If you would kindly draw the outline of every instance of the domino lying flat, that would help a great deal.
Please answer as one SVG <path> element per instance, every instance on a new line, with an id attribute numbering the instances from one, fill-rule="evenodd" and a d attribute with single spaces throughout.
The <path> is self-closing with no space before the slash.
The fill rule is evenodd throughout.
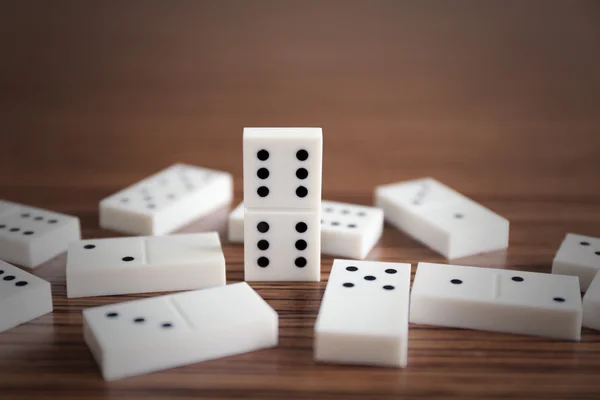
<path id="1" fill-rule="evenodd" d="M 329 201 L 322 201 L 321 216 L 321 253 L 331 255 L 359 259 L 364 259 L 381 237 L 383 226 L 383 211 L 377 208 Z M 242 202 L 229 214 L 229 242 L 243 242 L 244 216 L 244 206 Z"/>
<path id="2" fill-rule="evenodd" d="M 375 204 L 384 210 L 385 219 L 396 227 L 449 259 L 464 257 L 480 253 L 508 248 L 509 221 L 435 180 L 431 178 L 420 179 L 377 187 L 375 193 Z"/>
<path id="3" fill-rule="evenodd" d="M 221 287 L 150 298 L 84 310 L 84 339 L 101 369 L 104 380 L 114 380 L 212 359 L 224 357 L 276 346 L 278 342 L 278 315 L 246 282 Z"/>
<path id="4" fill-rule="evenodd" d="M 411 296 L 410 322 L 414 323 L 519 334 L 538 336 L 579 341 L 582 321 L 582 305 L 577 277 L 537 273 L 465 266 L 419 263 L 413 284 Z"/>
<path id="5" fill-rule="evenodd" d="M 51 312 L 53 309 L 50 283 L 1 260 L 0 263 L 0 333 Z"/>
<path id="6" fill-rule="evenodd" d="M 335 260 L 330 275 L 315 326 L 315 360 L 335 363 L 403 367 L 407 364 L 409 296 L 411 264 L 404 264 L 361 261 Z"/>
<path id="7" fill-rule="evenodd" d="M 203 233 L 153 237 L 136 237 L 86 240 L 70 243 L 68 251 L 66 273 L 68 298 L 80 297 L 198 289 L 226 285 L 225 261 L 217 232 Z"/>
<path id="8" fill-rule="evenodd" d="M 169 233 L 181 227 L 202 216 L 206 215 L 219 207 L 230 203 L 232 198 L 232 176 L 228 173 L 182 164 L 176 164 L 100 201 L 100 227 L 126 233 L 140 235 L 160 235 Z"/>
<path id="9" fill-rule="evenodd" d="M 578 276 L 582 292 L 586 291 L 591 282 L 600 270 L 600 238 L 586 236 L 568 233 L 563 241 L 553 261 L 552 272 L 557 274 Z"/>
<path id="10" fill-rule="evenodd" d="M 600 330 L 600 273 L 598 273 L 592 281 L 583 298 L 583 326 L 591 329 Z"/>
<path id="11" fill-rule="evenodd" d="M 26 267 L 33 268 L 38 266 L 65 251 L 69 242 L 80 239 L 80 224 L 78 218 L 16 203 L 0 200 L 0 259 Z"/>

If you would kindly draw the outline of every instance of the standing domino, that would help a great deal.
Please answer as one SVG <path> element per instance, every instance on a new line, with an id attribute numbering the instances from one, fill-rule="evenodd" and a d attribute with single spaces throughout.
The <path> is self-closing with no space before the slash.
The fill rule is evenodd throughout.
<path id="1" fill-rule="evenodd" d="M 376 187 L 375 202 L 377 207 L 383 208 L 386 220 L 411 236 L 449 259 L 464 257 L 480 253 L 508 248 L 509 221 L 430 177 L 416 180 Z"/>
<path id="2" fill-rule="evenodd" d="M 380 238 L 383 230 L 383 211 L 377 208 L 323 200 L 321 212 L 321 253 L 331 255 L 359 259 L 364 259 Z M 229 214 L 229 242 L 243 242 L 244 234 L 244 206 L 242 202 Z"/>
<path id="3" fill-rule="evenodd" d="M 600 238 L 586 236 L 568 233 L 563 241 L 553 261 L 552 272 L 557 274 L 578 276 L 582 292 L 586 290 L 600 269 Z"/>
<path id="4" fill-rule="evenodd" d="M 413 284 L 411 298 L 410 323 L 424 324 L 538 336 L 579 341 L 582 321 L 582 305 L 577 277 L 476 267 L 423 263 L 419 263 Z"/>
<path id="5" fill-rule="evenodd" d="M 246 282 L 221 287 L 181 293 L 92 308 L 84 310 L 84 339 L 100 367 L 105 380 L 114 380 L 175 367 L 276 346 L 278 342 L 278 315 Z"/>
<path id="6" fill-rule="evenodd" d="M 0 259 L 26 267 L 34 268 L 56 256 L 66 251 L 69 242 L 80 239 L 80 224 L 78 218 L 71 216 L 11 202 L 0 200 Z"/>
<path id="7" fill-rule="evenodd" d="M 0 333 L 53 311 L 52 301 L 51 288 L 50 283 L 1 260 L 0 263 Z"/>
<path id="8" fill-rule="evenodd" d="M 230 203 L 232 198 L 232 176 L 228 173 L 182 164 L 176 164 L 100 201 L 100 227 L 130 234 L 143 235 L 163 235 L 178 229 L 194 220 L 210 213 L 219 207 Z"/>
<path id="9" fill-rule="evenodd" d="M 583 298 L 583 326 L 591 329 L 600 330 L 600 273 L 598 273 L 592 281 Z"/>
<path id="10" fill-rule="evenodd" d="M 245 224 L 244 230 L 245 252 L 245 280 L 277 280 L 316 281 L 320 280 L 320 250 L 321 236 L 319 227 L 321 199 L 322 130 L 318 128 L 244 128 L 243 139 Z"/>
<path id="11" fill-rule="evenodd" d="M 108 239 L 94 239 L 74 242 L 69 245 L 66 273 L 67 281 L 67 294 L 69 298 L 80 297 L 198 289 L 226 285 L 226 266 L 218 234 L 214 232 L 209 233 L 185 234 L 154 237 L 131 237 Z"/>
<path id="12" fill-rule="evenodd" d="M 411 265 L 406 264 L 341 260 L 334 260 L 334 262 L 315 326 L 315 360 L 335 363 L 403 367 L 407 364 L 408 325 L 409 311 L 409 297 Z"/>

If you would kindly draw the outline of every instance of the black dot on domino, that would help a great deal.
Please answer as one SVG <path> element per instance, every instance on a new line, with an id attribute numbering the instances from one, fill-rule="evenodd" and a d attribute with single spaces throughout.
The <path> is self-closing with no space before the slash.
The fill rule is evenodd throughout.
<path id="1" fill-rule="evenodd" d="M 143 323 L 145 322 L 145 318 L 139 317 L 137 318 L 135 318 L 134 321 L 136 323 Z"/>
<path id="2" fill-rule="evenodd" d="M 386 285 L 382 287 L 384 288 L 383 289 L 387 290 L 391 290 L 395 289 L 395 287 L 391 285 Z"/>
<path id="3" fill-rule="evenodd" d="M 299 186 L 296 190 L 296 195 L 301 198 L 303 198 L 307 196 L 308 192 L 307 188 L 303 186 Z"/>
<path id="4" fill-rule="evenodd" d="M 19 281 L 14 284 L 18 287 L 22 287 L 28 285 L 28 282 L 24 281 Z"/>
<path id="5" fill-rule="evenodd" d="M 266 179 L 269 177 L 270 173 L 268 169 L 266 168 L 260 168 L 259 170 L 258 168 L 257 174 L 258 178 L 262 179 Z"/>
<path id="6" fill-rule="evenodd" d="M 298 160 L 303 161 L 307 160 L 309 155 L 307 151 L 303 149 L 297 151 L 296 156 Z"/>
<path id="7" fill-rule="evenodd" d="M 307 230 L 307 224 L 303 222 L 300 222 L 296 224 L 295 228 L 297 232 L 302 233 L 306 232 Z"/>
<path id="8" fill-rule="evenodd" d="M 265 197 L 269 195 L 269 189 L 265 186 L 260 186 L 257 190 L 257 194 L 261 197 Z"/>
<path id="9" fill-rule="evenodd" d="M 307 264 L 307 262 L 306 258 L 302 257 L 299 257 L 295 259 L 295 265 L 300 268 L 304 268 Z"/>
<path id="10" fill-rule="evenodd" d="M 376 277 L 371 275 L 368 275 L 363 278 L 368 281 L 372 281 L 376 280 Z"/>
<path id="11" fill-rule="evenodd" d="M 85 245 L 84 248 L 85 249 L 94 249 L 96 246 L 92 244 L 87 244 L 89 245 Z"/>
<path id="12" fill-rule="evenodd" d="M 397 272 L 397 270 L 395 269 L 387 269 L 384 271 L 388 274 L 396 274 Z"/>
<path id="13" fill-rule="evenodd" d="M 257 261 L 258 266 L 262 268 L 264 268 L 268 266 L 269 264 L 269 259 L 266 257 L 259 257 Z"/>
<path id="14" fill-rule="evenodd" d="M 347 269 L 345 270 L 352 272 L 358 271 L 358 268 L 355 266 L 349 266 L 345 268 Z"/>
<path id="15" fill-rule="evenodd" d="M 261 233 L 265 233 L 270 230 L 269 229 L 270 227 L 268 223 L 264 221 L 262 221 L 257 224 L 257 230 Z"/>
<path id="16" fill-rule="evenodd" d="M 126 262 L 129 262 L 134 260 L 134 257 L 128 256 L 124 257 L 121 259 Z"/>
<path id="17" fill-rule="evenodd" d="M 513 280 L 511 281 L 519 282 L 523 282 L 524 280 L 525 279 L 519 276 L 515 276 L 511 278 Z"/>
<path id="18" fill-rule="evenodd" d="M 585 246 L 589 246 L 590 244 L 589 242 L 583 241 L 579 243 L 581 244 L 579 245 Z"/>
<path id="19" fill-rule="evenodd" d="M 3 280 L 6 281 L 11 281 L 15 279 L 15 276 L 11 275 L 8 275 L 4 277 Z"/>
<path id="20" fill-rule="evenodd" d="M 116 312 L 110 312 L 106 314 L 106 317 L 109 318 L 116 318 L 119 314 Z"/>
<path id="21" fill-rule="evenodd" d="M 261 161 L 266 161 L 269 157 L 269 152 L 266 150 L 262 149 L 257 152 L 257 158 Z"/>
<path id="22" fill-rule="evenodd" d="M 299 168 L 298 170 L 297 168 L 296 174 L 297 178 L 302 180 L 307 178 L 308 176 L 308 171 L 304 168 Z"/>
<path id="23" fill-rule="evenodd" d="M 462 280 L 458 279 L 452 279 L 450 282 L 453 284 L 461 284 L 463 283 Z"/>
<path id="24" fill-rule="evenodd" d="M 259 240 L 257 244 L 258 249 L 263 251 L 268 249 L 269 247 L 269 242 L 266 240 Z"/>
<path id="25" fill-rule="evenodd" d="M 167 323 L 163 323 L 162 322 L 161 327 L 166 329 L 174 327 L 173 326 L 173 324 L 169 322 L 165 322 Z"/>
<path id="26" fill-rule="evenodd" d="M 556 302 L 562 303 L 565 302 L 565 299 L 561 297 L 555 297 L 552 299 Z"/>
<path id="27" fill-rule="evenodd" d="M 348 283 L 344 283 L 343 286 L 347 288 L 355 287 L 354 286 L 354 284 L 352 283 L 346 282 Z"/>
<path id="28" fill-rule="evenodd" d="M 307 243 L 305 240 L 299 239 L 301 240 L 297 240 L 295 244 L 296 249 L 301 251 L 306 249 L 307 247 Z"/>

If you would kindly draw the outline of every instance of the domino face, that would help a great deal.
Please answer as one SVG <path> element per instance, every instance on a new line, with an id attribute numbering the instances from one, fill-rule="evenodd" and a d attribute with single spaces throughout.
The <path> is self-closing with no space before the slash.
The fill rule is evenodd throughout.
<path id="1" fill-rule="evenodd" d="M 140 235 L 163 235 L 178 229 L 194 220 L 210 213 L 219 207 L 230 203 L 232 198 L 232 176 L 228 173 L 182 164 L 176 164 L 100 201 L 100 225 L 104 228 L 126 233 Z"/>
<path id="2" fill-rule="evenodd" d="M 278 315 L 246 282 L 221 287 L 150 298 L 88 309 L 84 310 L 84 339 L 99 365 L 105 380 L 114 380 L 189 364 L 276 346 L 278 342 Z"/>
<path id="3" fill-rule="evenodd" d="M 578 281 L 575 277 L 559 275 L 463 266 L 423 263 L 419 263 L 413 284 L 411 296 L 410 323 L 415 323 L 538 336 L 579 341 L 582 318 L 582 306 Z"/>
<path id="4" fill-rule="evenodd" d="M 228 220 L 228 238 L 230 242 L 235 243 L 243 243 L 244 239 L 244 205 L 242 201 L 229 215 Z"/>
<path id="5" fill-rule="evenodd" d="M 600 270 L 600 238 L 593 237 L 568 233 L 563 241 L 553 261 L 552 273 L 566 275 L 573 275 L 579 277 L 580 286 L 582 291 L 586 291 L 594 278 Z"/>
<path id="6" fill-rule="evenodd" d="M 217 232 L 152 237 L 131 237 L 108 239 L 96 239 L 74 242 L 69 245 L 66 274 L 67 278 L 67 294 L 68 298 L 138 293 L 199 289 L 225 285 L 226 281 L 225 261 Z"/>
<path id="7" fill-rule="evenodd" d="M 506 249 L 508 245 L 509 233 L 509 221 L 430 177 L 417 180 L 376 187 L 375 198 L 376 206 L 383 209 L 387 221 L 408 234 L 449 259 L 459 258 L 490 251 Z"/>
<path id="8" fill-rule="evenodd" d="M 377 208 L 329 201 L 322 201 L 321 214 L 321 253 L 336 256 L 359 259 L 364 259 L 372 249 L 380 238 L 383 230 L 383 211 Z M 244 204 L 240 203 L 229 216 L 229 242 L 244 242 Z"/>
<path id="9" fill-rule="evenodd" d="M 250 211 L 246 208 L 245 215 L 245 244 L 244 248 L 245 258 L 245 280 L 250 281 L 320 281 L 320 212 Z"/>
<path id="10" fill-rule="evenodd" d="M 78 218 L 63 214 L 11 202 L 0 200 L 0 259 L 26 267 L 34 268 L 56 256 L 66 251 L 69 242 L 80 239 L 80 224 Z"/>
<path id="11" fill-rule="evenodd" d="M 321 199 L 322 155 L 322 128 L 244 128 L 243 139 L 244 181 L 244 204 L 247 209 L 268 209 L 313 210 L 319 208 Z"/>
<path id="12" fill-rule="evenodd" d="M 322 252 L 329 255 L 360 259 L 364 259 L 380 238 L 383 230 L 383 211 L 377 208 L 330 201 L 322 201 L 322 208 L 321 229 L 322 235 Z"/>
<path id="13" fill-rule="evenodd" d="M 587 290 L 583 298 L 583 326 L 591 329 L 600 330 L 600 273 L 598 273 L 592 281 Z"/>
<path id="14" fill-rule="evenodd" d="M 408 324 L 409 312 L 409 295 L 411 268 L 410 264 L 387 263 L 364 261 L 334 260 L 334 262 L 315 326 L 315 357 L 316 361 L 351 364 L 404 367 L 407 363 Z"/>
<path id="15" fill-rule="evenodd" d="M 18 268 L 6 262 L 0 261 L 0 333 L 51 312 L 53 308 L 50 283 Z"/>

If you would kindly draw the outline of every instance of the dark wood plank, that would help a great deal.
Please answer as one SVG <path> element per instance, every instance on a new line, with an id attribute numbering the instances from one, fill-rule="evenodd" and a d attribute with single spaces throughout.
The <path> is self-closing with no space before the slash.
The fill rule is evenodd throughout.
<path id="1" fill-rule="evenodd" d="M 371 205 L 374 185 L 432 175 L 512 220 L 510 250 L 460 260 L 465 264 L 548 272 L 555 252 L 566 231 L 600 236 L 600 7 L 596 1 L 551 2 L 399 1 L 154 1 L 86 2 L 4 1 L 0 6 L 0 197 L 80 216 L 85 238 L 115 236 L 98 228 L 97 203 L 102 197 L 174 162 L 186 162 L 231 171 L 236 177 L 236 200 L 242 199 L 241 132 L 244 126 L 323 126 L 325 137 L 323 198 Z M 584 329 L 581 344 L 473 331 L 411 326 L 408 369 L 400 370 L 314 364 L 312 357 L 312 329 L 332 260 L 323 256 L 323 283 L 252 284 L 281 315 L 281 344 L 278 348 L 198 364 L 108 384 L 103 381 L 81 337 L 81 309 L 138 297 L 134 296 L 66 300 L 64 278 L 64 255 L 34 271 L 52 282 L 56 312 L 0 335 L 0 398 L 7 399 L 311 398 L 315 399 L 442 398 L 599 398 L 600 334 Z M 445 260 L 389 226 L 369 259 L 409 262 Z M 242 281 L 243 252 L 240 245 L 225 244 L 229 282 Z M 183 230 L 225 230 L 227 210 L 222 211 Z"/>

